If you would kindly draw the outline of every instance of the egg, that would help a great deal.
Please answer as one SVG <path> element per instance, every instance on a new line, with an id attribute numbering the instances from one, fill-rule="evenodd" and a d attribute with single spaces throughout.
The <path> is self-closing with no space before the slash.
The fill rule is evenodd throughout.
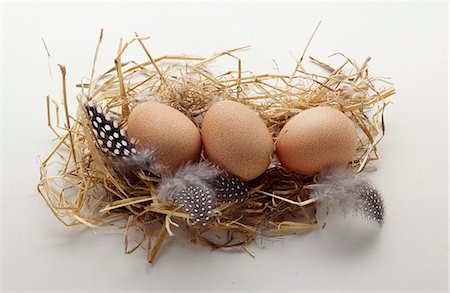
<path id="1" fill-rule="evenodd" d="M 335 109 L 328 107 L 315 107 L 301 112 L 289 120 L 280 132 L 276 145 L 276 153 L 282 165 L 293 172 L 303 175 L 313 175 L 323 170 L 332 167 L 345 166 L 351 161 L 355 154 L 357 147 L 358 140 L 356 130 L 353 122 L 343 113 Z"/>
<path id="2" fill-rule="evenodd" d="M 160 166 L 159 170 L 161 174 L 167 174 L 173 172 L 179 167 L 189 162 L 195 162 L 199 160 L 201 152 L 201 136 L 197 127 L 189 118 L 179 111 L 167 105 L 154 102 L 144 102 L 135 107 L 131 112 L 128 118 L 127 132 L 129 137 L 136 140 L 136 149 L 145 147 L 154 149 L 157 161 Z"/>
<path id="3" fill-rule="evenodd" d="M 273 141 L 272 136 L 265 124 L 258 114 L 248 107 L 240 103 L 232 101 L 221 101 L 216 103 L 207 111 L 202 124 L 202 138 L 205 154 L 210 161 L 221 167 L 229 173 L 238 177 L 245 181 L 248 181 L 256 178 L 265 172 L 270 163 L 273 152 Z"/>

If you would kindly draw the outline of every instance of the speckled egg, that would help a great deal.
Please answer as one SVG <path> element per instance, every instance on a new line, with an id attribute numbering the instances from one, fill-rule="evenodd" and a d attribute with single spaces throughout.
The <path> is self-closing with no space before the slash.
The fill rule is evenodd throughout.
<path id="1" fill-rule="evenodd" d="M 282 165 L 293 172 L 303 175 L 313 175 L 325 169 L 332 167 L 345 166 L 351 161 L 355 154 L 358 140 L 356 130 L 354 124 L 345 114 L 338 110 L 328 107 L 316 107 L 301 112 L 289 120 L 280 132 L 276 145 L 276 153 Z"/>
<path id="2" fill-rule="evenodd" d="M 128 118 L 128 124 L 127 128 L 128 136 L 137 140 L 136 147 L 139 148 L 145 147 L 154 148 L 156 155 L 156 159 L 161 166 L 159 171 L 163 174 L 171 173 L 181 166 L 189 162 L 194 162 L 199 160 L 201 152 L 201 136 L 197 127 L 189 118 L 179 111 L 167 105 L 154 102 L 144 102 L 135 107 L 131 112 Z"/>
<path id="3" fill-rule="evenodd" d="M 202 126 L 202 139 L 205 153 L 208 159 L 228 172 L 246 181 L 256 178 L 265 172 L 270 163 L 273 152 L 273 140 L 271 135 L 263 120 L 250 108 L 240 103 L 232 101 L 221 101 L 214 104 L 207 112 L 204 118 Z"/>

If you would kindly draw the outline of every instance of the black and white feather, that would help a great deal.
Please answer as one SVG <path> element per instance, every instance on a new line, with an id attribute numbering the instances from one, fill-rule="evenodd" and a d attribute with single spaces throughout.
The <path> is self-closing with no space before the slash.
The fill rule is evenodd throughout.
<path id="1" fill-rule="evenodd" d="M 85 107 L 91 123 L 93 132 L 96 138 L 98 144 L 102 151 L 115 157 L 114 163 L 123 170 L 128 170 L 132 171 L 141 170 L 156 173 L 157 166 L 156 165 L 155 151 L 147 148 L 136 150 L 132 140 L 129 140 L 124 130 L 120 126 L 117 120 L 110 117 L 109 114 L 105 114 L 100 106 L 96 106 L 90 100 Z"/>
<path id="2" fill-rule="evenodd" d="M 207 188 L 199 186 L 190 185 L 183 189 L 175 195 L 174 202 L 182 204 L 185 212 L 190 215 L 191 219 L 189 223 L 191 225 L 199 225 L 206 226 L 208 222 L 211 218 L 213 211 L 213 199 L 211 191 Z"/>
<path id="3" fill-rule="evenodd" d="M 219 174 L 214 181 L 213 186 L 215 190 L 216 194 L 217 200 L 221 202 L 234 203 L 242 202 L 246 199 L 248 195 L 248 190 L 249 192 L 247 185 L 243 181 L 236 177 L 227 175 Z"/>
<path id="4" fill-rule="evenodd" d="M 186 213 L 190 215 L 191 220 L 190 225 L 199 225 L 206 226 L 208 222 L 212 219 L 213 210 L 220 203 L 226 202 L 231 203 L 243 202 L 248 197 L 248 186 L 238 178 L 233 176 L 229 176 L 213 164 L 207 161 L 203 161 L 196 163 L 186 165 L 180 168 L 171 175 L 162 176 L 162 181 L 158 189 L 157 194 L 158 198 L 163 202 L 172 202 L 180 204 Z"/>
<path id="5" fill-rule="evenodd" d="M 381 225 L 384 221 L 384 204 L 381 195 L 371 184 L 368 180 L 361 175 L 356 174 L 350 170 L 338 168 L 323 171 L 319 176 L 318 183 L 315 185 L 310 198 L 317 198 L 318 201 L 330 209 L 330 211 L 345 214 L 359 215 L 368 220 L 377 222 Z"/>
<path id="6" fill-rule="evenodd" d="M 118 121 L 111 118 L 108 114 L 104 114 L 100 106 L 95 106 L 92 102 L 88 102 L 86 109 L 92 124 L 92 128 L 97 141 L 103 152 L 109 153 L 113 156 L 122 157 L 129 156 L 137 153 L 136 149 L 130 143 L 125 132 L 119 125 Z"/>
<path id="7" fill-rule="evenodd" d="M 189 164 L 181 167 L 171 175 L 162 176 L 162 181 L 158 189 L 157 194 L 159 199 L 164 202 L 174 202 L 182 205 L 185 212 L 190 215 L 191 221 L 187 222 L 193 226 L 199 225 L 206 226 L 207 222 L 211 220 L 211 216 L 216 205 L 216 194 L 210 183 L 219 175 L 220 171 L 216 166 L 208 162 L 197 162 L 199 163 Z"/>

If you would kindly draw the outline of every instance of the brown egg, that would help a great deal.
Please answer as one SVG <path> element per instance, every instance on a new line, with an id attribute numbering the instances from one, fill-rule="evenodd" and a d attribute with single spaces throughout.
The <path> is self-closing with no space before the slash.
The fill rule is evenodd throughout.
<path id="1" fill-rule="evenodd" d="M 231 101 L 221 101 L 214 104 L 207 112 L 203 121 L 202 128 L 202 138 L 204 149 L 208 159 L 222 168 L 231 174 L 237 176 L 246 181 L 253 179 L 264 173 L 271 161 L 271 157 L 273 152 L 273 139 L 263 120 L 250 108 L 240 103 Z"/>
<path id="2" fill-rule="evenodd" d="M 282 165 L 293 172 L 303 175 L 313 175 L 327 168 L 340 166 L 344 166 L 352 159 L 355 154 L 357 146 L 357 133 L 353 122 L 343 113 L 335 109 L 327 107 L 316 107 L 301 112 L 289 120 L 280 132 L 276 145 L 276 153 Z"/>
<path id="3" fill-rule="evenodd" d="M 132 110 L 128 118 L 128 136 L 137 140 L 136 148 L 147 147 L 155 149 L 157 162 L 161 164 L 160 173 L 165 174 L 175 171 L 179 167 L 190 161 L 194 162 L 199 160 L 201 152 L 201 136 L 197 127 L 189 118 L 179 111 L 169 106 L 163 104 L 152 102 L 146 102 L 139 105 Z"/>

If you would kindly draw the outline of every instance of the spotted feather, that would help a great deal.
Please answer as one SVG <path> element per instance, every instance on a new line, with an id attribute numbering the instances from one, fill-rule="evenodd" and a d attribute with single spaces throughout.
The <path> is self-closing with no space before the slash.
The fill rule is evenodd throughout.
<path id="1" fill-rule="evenodd" d="M 311 194 L 311 198 L 315 198 L 322 204 L 327 207 L 332 211 L 338 212 L 344 214 L 351 214 L 358 215 L 367 220 L 375 222 L 381 225 L 384 223 L 385 209 L 382 197 L 379 191 L 361 174 L 355 174 L 352 170 L 341 168 L 333 168 L 322 172 L 318 178 L 318 184 L 315 185 Z"/>
<path id="2" fill-rule="evenodd" d="M 118 121 L 104 114 L 102 109 L 100 106 L 96 106 L 90 101 L 85 107 L 91 122 L 93 132 L 97 140 L 97 142 L 103 152 L 111 154 L 112 156 L 121 158 L 131 156 L 137 153 L 133 145 L 129 140 L 124 130 L 119 125 Z"/>
<path id="3" fill-rule="evenodd" d="M 213 208 L 213 200 L 212 195 L 209 189 L 201 186 L 195 185 L 191 185 L 186 187 L 179 192 L 174 196 L 174 202 L 182 204 L 185 212 L 191 216 L 192 222 L 189 223 L 193 226 L 198 225 L 206 226 L 211 219 Z"/>
<path id="4" fill-rule="evenodd" d="M 243 202 L 246 198 L 248 194 L 248 188 L 245 183 L 235 176 L 220 175 L 216 177 L 214 182 L 214 186 L 216 193 L 217 200 L 223 202 L 234 203 Z"/>
<path id="5" fill-rule="evenodd" d="M 359 190 L 359 197 L 358 206 L 364 216 L 368 219 L 380 223 L 378 224 L 383 224 L 384 218 L 384 205 L 383 200 L 378 190 L 373 187 L 369 182 L 365 182 L 365 183 Z"/>

